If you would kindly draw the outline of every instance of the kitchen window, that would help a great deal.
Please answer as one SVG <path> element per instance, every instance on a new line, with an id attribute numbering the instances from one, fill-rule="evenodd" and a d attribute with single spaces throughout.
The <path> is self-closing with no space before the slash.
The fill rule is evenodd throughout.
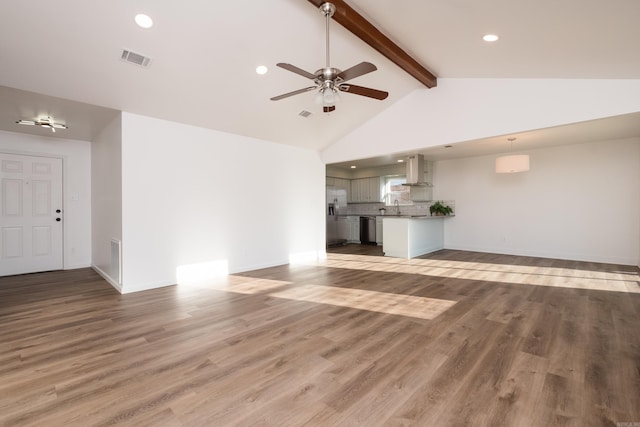
<path id="1" fill-rule="evenodd" d="M 400 205 L 412 205 L 413 203 L 411 199 L 410 186 L 401 185 L 406 183 L 406 176 L 395 176 L 390 176 L 384 177 L 384 198 L 386 206 L 393 206 L 397 200 Z"/>

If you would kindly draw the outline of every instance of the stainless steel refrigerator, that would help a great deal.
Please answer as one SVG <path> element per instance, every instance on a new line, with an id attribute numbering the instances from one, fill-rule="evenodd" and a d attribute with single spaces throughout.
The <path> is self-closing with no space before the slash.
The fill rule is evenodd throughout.
<path id="1" fill-rule="evenodd" d="M 341 245 L 346 243 L 346 239 L 344 227 L 345 217 L 343 216 L 347 214 L 347 196 L 346 189 L 340 187 L 328 186 L 326 188 L 326 234 L 327 246 Z"/>

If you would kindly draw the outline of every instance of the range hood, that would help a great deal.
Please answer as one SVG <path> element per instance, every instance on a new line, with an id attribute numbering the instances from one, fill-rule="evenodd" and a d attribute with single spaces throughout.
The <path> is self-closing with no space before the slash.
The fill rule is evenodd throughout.
<path id="1" fill-rule="evenodd" d="M 420 154 L 409 156 L 406 164 L 407 168 L 407 174 L 406 172 L 407 181 L 404 185 L 411 186 L 415 186 L 432 187 L 433 184 L 425 181 L 424 156 Z"/>

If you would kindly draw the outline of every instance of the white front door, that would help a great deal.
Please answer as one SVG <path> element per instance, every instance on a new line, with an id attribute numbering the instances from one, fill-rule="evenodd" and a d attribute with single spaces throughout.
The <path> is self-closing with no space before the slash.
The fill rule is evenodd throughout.
<path id="1" fill-rule="evenodd" d="M 34 156 L 16 155 L 0 153 L 0 179 L 1 183 L 0 208 L 0 276 L 63 269 L 62 183 L 62 159 Z"/>

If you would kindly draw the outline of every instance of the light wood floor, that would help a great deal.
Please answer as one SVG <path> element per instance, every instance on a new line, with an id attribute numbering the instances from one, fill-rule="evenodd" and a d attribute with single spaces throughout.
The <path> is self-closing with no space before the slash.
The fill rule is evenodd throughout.
<path id="1" fill-rule="evenodd" d="M 121 296 L 90 269 L 0 278 L 0 426 L 28 426 L 154 425 L 163 426 L 381 426 L 617 426 L 640 421 L 640 292 L 637 267 L 630 267 L 444 250 L 418 260 L 405 261 L 380 257 L 376 247 L 360 248 L 357 255 L 345 248 L 332 249 L 326 262 L 310 265 L 274 267 L 210 282 L 181 285 Z"/>

